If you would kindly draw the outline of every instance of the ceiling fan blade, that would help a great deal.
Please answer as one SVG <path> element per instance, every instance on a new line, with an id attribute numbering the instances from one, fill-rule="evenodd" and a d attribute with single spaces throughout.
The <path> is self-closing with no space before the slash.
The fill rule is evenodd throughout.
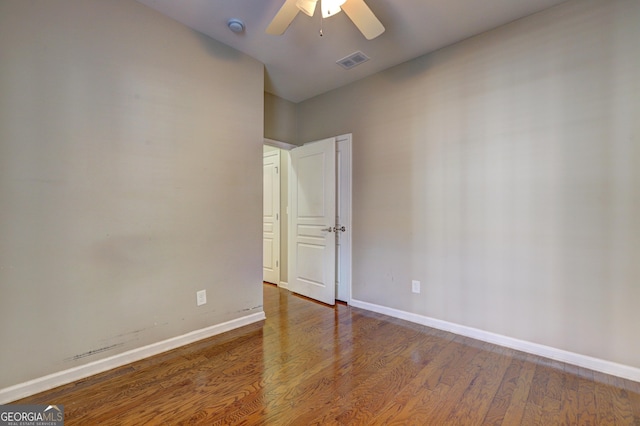
<path id="1" fill-rule="evenodd" d="M 318 0 L 298 0 L 296 3 L 297 8 L 307 15 L 311 17 L 314 15 Z"/>
<path id="2" fill-rule="evenodd" d="M 285 0 L 285 2 L 273 19 L 267 28 L 265 33 L 272 35 L 281 35 L 284 33 L 298 13 L 299 9 L 296 4 L 297 0 Z"/>
<path id="3" fill-rule="evenodd" d="M 340 7 L 352 21 L 365 37 L 369 40 L 376 38 L 385 31 L 384 27 L 364 1 L 365 0 L 348 0 Z"/>

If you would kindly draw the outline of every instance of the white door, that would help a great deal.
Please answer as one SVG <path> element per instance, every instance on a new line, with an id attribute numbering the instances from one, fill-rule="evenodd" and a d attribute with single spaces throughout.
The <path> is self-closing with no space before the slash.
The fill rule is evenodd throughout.
<path id="1" fill-rule="evenodd" d="M 290 200 L 290 219 L 291 223 L 289 243 L 290 258 L 289 271 L 289 289 L 294 292 L 330 305 L 335 305 L 336 263 L 336 239 L 334 229 L 336 214 L 336 146 L 335 137 L 302 146 L 291 151 Z"/>
<path id="2" fill-rule="evenodd" d="M 280 255 L 280 219 L 279 215 L 280 207 L 280 150 L 264 152 L 263 161 L 263 280 L 270 283 L 279 284 L 280 278 L 279 253 Z"/>

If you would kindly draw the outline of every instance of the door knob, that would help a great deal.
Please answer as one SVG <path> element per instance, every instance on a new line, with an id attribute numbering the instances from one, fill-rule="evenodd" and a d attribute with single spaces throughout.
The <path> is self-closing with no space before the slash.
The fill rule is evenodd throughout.
<path id="1" fill-rule="evenodd" d="M 329 228 L 324 228 L 320 230 L 323 231 L 332 232 L 333 230 L 333 228 L 331 227 L 327 227 Z"/>

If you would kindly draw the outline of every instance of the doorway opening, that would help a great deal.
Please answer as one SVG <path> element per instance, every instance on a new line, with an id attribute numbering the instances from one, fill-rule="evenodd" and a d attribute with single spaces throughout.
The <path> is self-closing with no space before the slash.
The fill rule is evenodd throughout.
<path id="1" fill-rule="evenodd" d="M 276 141 L 265 139 L 264 156 L 264 166 L 263 253 L 263 263 L 264 281 L 270 282 L 299 294 L 314 298 L 313 294 L 307 294 L 309 289 L 316 290 L 321 286 L 333 291 L 325 303 L 334 304 L 336 300 L 350 303 L 351 296 L 351 133 L 320 141 L 307 143 L 300 147 Z M 310 211 L 317 207 L 310 188 L 302 189 L 303 195 L 300 199 L 297 189 L 317 179 L 314 174 L 323 167 L 314 166 L 313 156 L 306 156 L 304 161 L 296 160 L 301 152 L 317 149 L 319 142 L 332 143 L 331 164 L 325 172 L 334 176 L 334 183 L 324 183 L 332 188 L 329 197 L 333 197 L 331 209 L 321 220 Z M 322 256 L 315 256 L 321 249 L 325 242 L 332 251 L 327 251 L 328 257 L 321 261 Z M 276 205 L 275 186 L 280 188 L 279 211 Z M 312 220 L 311 224 L 297 223 L 301 216 L 305 220 Z M 279 225 L 279 251 L 275 236 Z M 324 164 L 325 158 L 319 161 Z"/>

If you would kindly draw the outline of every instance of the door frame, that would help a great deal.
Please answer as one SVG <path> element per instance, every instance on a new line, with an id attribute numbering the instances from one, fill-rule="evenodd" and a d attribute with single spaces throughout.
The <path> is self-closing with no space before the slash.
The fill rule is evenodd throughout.
<path id="1" fill-rule="evenodd" d="M 352 134 L 344 134 L 336 137 L 336 142 L 337 152 L 339 160 L 337 166 L 337 186 L 338 184 L 337 196 L 340 197 L 338 204 L 340 211 L 340 225 L 345 226 L 346 232 L 341 232 L 339 237 L 341 246 L 340 257 L 337 262 L 338 270 L 340 274 L 339 281 L 344 281 L 344 286 L 336 289 L 336 299 L 350 304 L 352 295 L 351 293 L 352 285 L 352 237 L 353 233 L 352 222 Z"/>

